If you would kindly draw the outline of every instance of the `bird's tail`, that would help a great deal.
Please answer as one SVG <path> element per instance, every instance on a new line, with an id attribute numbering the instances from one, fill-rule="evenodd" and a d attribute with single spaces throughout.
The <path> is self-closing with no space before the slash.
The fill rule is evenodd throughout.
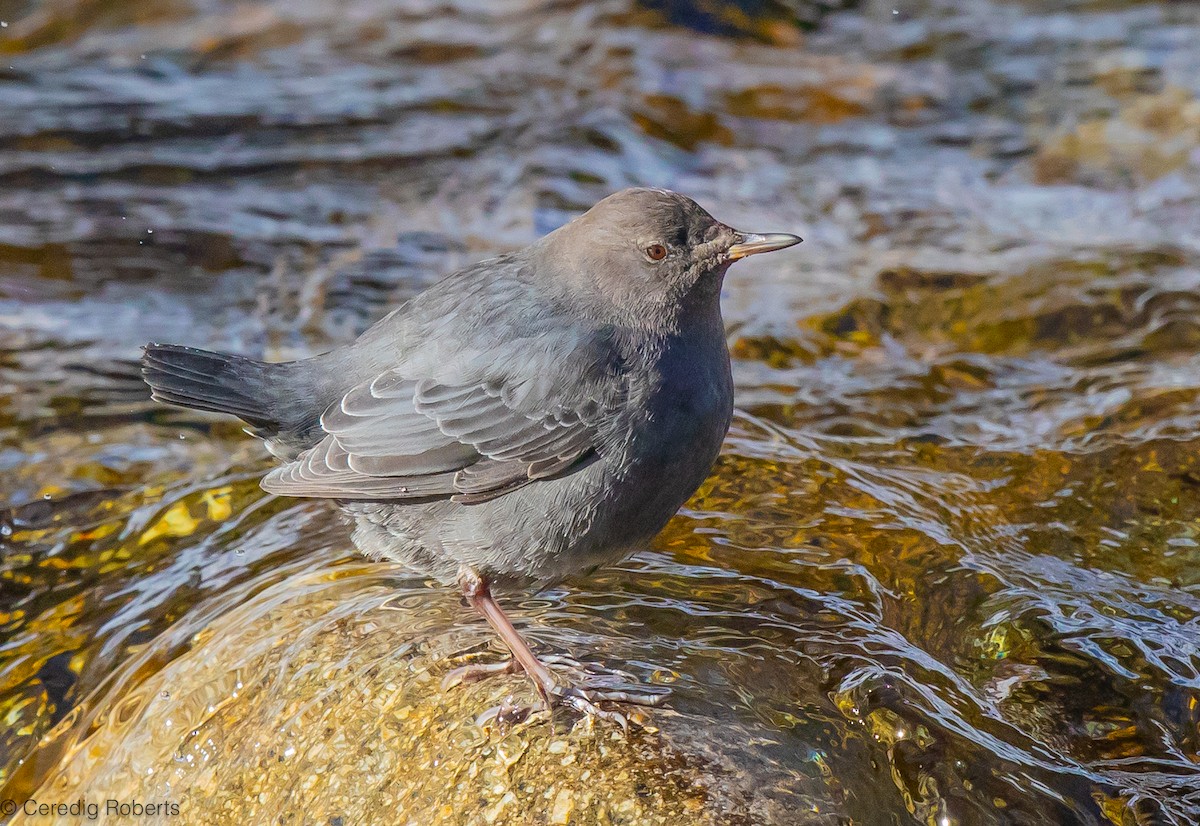
<path id="1" fill-rule="evenodd" d="M 150 343 L 143 348 L 142 375 L 151 388 L 155 400 L 179 406 L 234 415 L 254 426 L 258 435 L 268 438 L 279 433 L 287 415 L 279 397 L 280 384 L 272 374 L 285 365 L 271 364 L 244 357 L 177 345 Z"/>

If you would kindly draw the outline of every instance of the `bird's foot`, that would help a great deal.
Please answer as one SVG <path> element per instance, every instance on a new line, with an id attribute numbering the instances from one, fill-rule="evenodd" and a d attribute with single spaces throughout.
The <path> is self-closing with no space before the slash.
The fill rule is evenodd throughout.
<path id="1" fill-rule="evenodd" d="M 508 659 L 493 663 L 471 663 L 457 667 L 446 673 L 441 682 L 441 690 L 447 690 L 466 683 L 476 682 L 494 676 L 521 672 L 520 666 L 514 659 Z"/>
<path id="2" fill-rule="evenodd" d="M 547 657 L 544 662 L 538 658 L 493 597 L 487 579 L 465 565 L 459 579 L 464 597 L 489 623 L 512 653 L 515 660 L 531 680 L 542 700 L 546 711 L 552 712 L 556 706 L 567 706 L 586 715 L 590 719 L 602 719 L 617 723 L 627 732 L 631 718 L 613 705 L 656 706 L 666 698 L 667 690 L 660 688 L 650 690 L 640 686 L 633 675 L 618 671 L 610 671 L 561 656 Z M 499 664 L 485 669 L 475 668 L 446 676 L 450 685 L 463 682 L 467 675 L 484 676 L 509 670 L 508 664 Z M 548 667 L 546 662 L 575 672 L 575 680 L 561 682 Z M 642 726 L 641 715 L 634 715 L 634 722 Z"/>
<path id="3" fill-rule="evenodd" d="M 536 710 L 530 705 L 516 705 L 508 701 L 504 702 L 485 711 L 476 717 L 475 724 L 481 727 L 485 727 L 497 723 L 505 726 L 516 725 L 523 722 L 531 716 Z"/>
<path id="4" fill-rule="evenodd" d="M 585 685 L 558 685 L 546 691 L 549 707 L 566 706 L 590 718 L 608 721 L 617 724 L 627 733 L 631 722 L 640 727 L 645 727 L 647 719 L 641 708 L 657 706 L 665 700 L 666 693 L 657 693 L 607 686 Z"/>
<path id="5" fill-rule="evenodd" d="M 557 678 L 537 681 L 539 690 L 548 709 L 565 706 L 590 717 L 616 723 L 627 733 L 631 721 L 643 727 L 646 717 L 639 707 L 656 707 L 664 702 L 669 693 L 667 689 L 659 687 L 650 688 L 640 685 L 634 675 L 618 670 L 608 670 L 594 663 L 583 663 L 561 655 L 543 657 L 542 662 L 574 673 L 574 678 L 568 682 Z M 635 708 L 622 710 L 622 706 Z"/>
<path id="6" fill-rule="evenodd" d="M 670 692 L 662 687 L 646 688 L 639 685 L 636 677 L 628 672 L 605 668 L 595 663 L 585 663 L 563 655 L 547 655 L 539 660 L 547 672 L 533 679 L 542 701 L 541 711 L 551 711 L 556 707 L 566 707 L 590 717 L 615 723 L 627 732 L 631 722 L 642 727 L 645 722 L 645 714 L 640 712 L 641 707 L 661 706 Z M 446 690 L 468 683 L 506 674 L 519 673 L 522 669 L 514 659 L 488 663 L 471 663 L 452 669 L 442 678 L 441 687 Z M 535 712 L 533 707 L 505 704 L 486 710 L 476 721 L 481 724 L 496 722 L 510 724 L 522 722 Z M 549 667 L 567 673 L 552 673 Z M 633 706 L 632 711 L 618 706 Z"/>

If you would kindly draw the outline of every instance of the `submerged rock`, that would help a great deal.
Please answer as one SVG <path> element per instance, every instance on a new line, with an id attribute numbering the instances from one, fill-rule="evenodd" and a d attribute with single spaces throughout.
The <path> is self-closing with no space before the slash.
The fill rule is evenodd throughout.
<path id="1" fill-rule="evenodd" d="M 706 719 L 662 710 L 630 734 L 562 712 L 534 715 L 519 724 L 487 722 L 484 711 L 504 704 L 527 705 L 535 698 L 522 676 L 497 677 L 442 691 L 440 681 L 449 667 L 477 655 L 487 645 L 484 627 L 448 630 L 454 601 L 420 587 L 396 588 L 368 573 L 346 577 L 346 568 L 298 577 L 269 589 L 193 636 L 194 647 L 130 690 L 103 697 L 92 717 L 68 719 L 41 747 L 39 763 L 57 753 L 61 762 L 43 775 L 49 780 L 30 797 L 41 800 L 136 801 L 145 806 L 166 804 L 170 823 L 269 823 L 556 824 L 579 823 L 674 824 L 801 822 L 753 783 L 735 749 L 724 743 L 719 758 L 699 743 L 714 740 Z M 114 684 L 135 683 L 152 660 L 144 655 L 119 674 Z M 100 823 L 111 816 L 101 801 Z"/>

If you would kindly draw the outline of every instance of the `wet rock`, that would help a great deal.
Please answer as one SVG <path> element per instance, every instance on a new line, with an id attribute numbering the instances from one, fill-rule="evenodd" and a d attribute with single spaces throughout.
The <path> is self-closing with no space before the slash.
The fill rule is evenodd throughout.
<path id="1" fill-rule="evenodd" d="M 399 589 L 394 597 L 372 576 L 370 588 L 345 573 L 302 576 L 267 591 L 198 633 L 193 649 L 128 692 L 114 693 L 88 717 L 70 720 L 42 745 L 40 763 L 56 753 L 62 756 L 34 797 L 47 800 L 112 799 L 177 805 L 172 824 L 239 823 L 587 824 L 746 824 L 783 822 L 781 803 L 755 784 L 735 750 L 754 750 L 749 743 L 722 745 L 723 757 L 698 743 L 713 740 L 706 719 L 658 709 L 628 736 L 612 725 L 593 723 L 564 712 L 534 714 L 522 723 L 487 722 L 480 713 L 497 706 L 530 704 L 535 698 L 522 677 L 499 677 L 443 691 L 438 687 L 457 650 L 492 658 L 483 628 L 446 631 L 446 618 L 456 610 L 444 593 L 431 601 L 428 590 Z M 117 676 L 135 682 L 148 663 L 145 656 Z M 798 818 L 793 812 L 786 823 L 826 823 L 821 813 Z"/>

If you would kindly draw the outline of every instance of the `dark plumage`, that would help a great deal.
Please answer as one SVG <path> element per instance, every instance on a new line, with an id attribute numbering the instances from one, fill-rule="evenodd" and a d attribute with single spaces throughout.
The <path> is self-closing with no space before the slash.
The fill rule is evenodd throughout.
<path id="1" fill-rule="evenodd" d="M 685 196 L 661 190 L 631 189 L 614 194 L 574 221 L 518 252 L 476 264 L 447 277 L 374 325 L 352 344 L 306 361 L 276 364 L 171 345 L 147 345 L 143 373 L 159 401 L 240 416 L 285 463 L 262 479 L 263 488 L 277 494 L 335 499 L 356 520 L 355 543 L 369 555 L 397 560 L 444 581 L 460 581 L 468 598 L 502 634 L 547 701 L 558 697 L 595 714 L 597 694 L 561 688 L 533 656 L 491 598 L 489 584 L 546 584 L 618 559 L 649 541 L 708 474 L 729 425 L 734 397 L 718 299 L 723 275 L 735 258 L 796 244 L 794 235 L 751 236 L 726 227 Z"/>

